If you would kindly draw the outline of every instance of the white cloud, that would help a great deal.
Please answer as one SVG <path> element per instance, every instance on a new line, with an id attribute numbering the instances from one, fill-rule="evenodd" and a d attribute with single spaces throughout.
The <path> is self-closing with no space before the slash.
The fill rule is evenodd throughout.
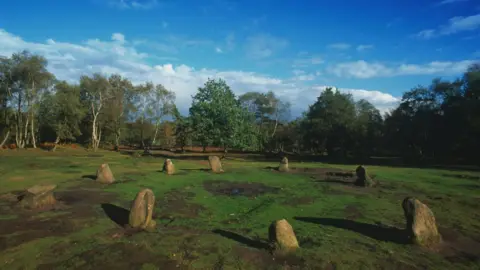
<path id="1" fill-rule="evenodd" d="M 346 50 L 350 48 L 351 46 L 350 44 L 344 43 L 336 43 L 328 45 L 328 48 L 340 50 Z"/>
<path id="2" fill-rule="evenodd" d="M 258 34 L 260 35 L 251 36 L 247 38 L 245 49 L 248 57 L 255 59 L 259 59 L 266 58 L 271 56 L 277 52 L 282 50 L 288 46 L 288 41 L 284 39 L 275 37 L 269 34 Z"/>
<path id="3" fill-rule="evenodd" d="M 389 111 L 389 110 L 394 108 L 398 105 L 401 100 L 401 97 L 395 97 L 390 94 L 378 91 L 372 90 L 357 89 L 343 88 L 337 88 L 333 86 L 316 86 L 312 88 L 322 93 L 325 89 L 330 87 L 343 93 L 347 93 L 352 95 L 353 99 L 356 101 L 364 99 L 375 105 L 376 107 L 382 114 Z"/>
<path id="4" fill-rule="evenodd" d="M 468 17 L 459 16 L 451 18 L 446 25 L 441 26 L 436 29 L 429 29 L 423 30 L 416 34 L 415 36 L 419 38 L 426 39 L 430 39 L 435 37 L 448 35 L 455 34 L 461 32 L 473 31 L 480 28 L 480 14 L 475 14 L 477 15 L 467 16 Z"/>
<path id="5" fill-rule="evenodd" d="M 223 53 L 222 49 L 218 47 L 216 47 L 215 50 L 217 53 Z"/>
<path id="6" fill-rule="evenodd" d="M 112 40 L 117 41 L 121 43 L 124 43 L 125 41 L 125 36 L 123 34 L 119 33 L 114 33 L 112 36 Z"/>
<path id="7" fill-rule="evenodd" d="M 109 6 L 121 9 L 137 9 L 146 10 L 151 9 L 157 6 L 158 4 L 158 0 L 108 0 L 108 4 Z"/>
<path id="8" fill-rule="evenodd" d="M 370 44 L 367 44 L 363 45 L 358 45 L 356 49 L 358 51 L 364 51 L 369 49 L 373 49 L 374 47 L 374 46 Z"/>
<path id="9" fill-rule="evenodd" d="M 384 64 L 375 62 L 374 63 L 370 63 L 363 60 L 358 60 L 360 61 L 340 63 L 333 66 L 327 71 L 339 77 L 356 78 L 364 79 L 378 77 L 389 77 L 405 75 L 456 75 L 466 71 L 469 65 L 470 65 L 476 62 L 473 60 L 465 60 L 456 62 L 440 61 L 435 61 L 425 64 L 420 65 L 418 64 L 403 64 L 395 66 L 388 66 Z"/>
<path id="10" fill-rule="evenodd" d="M 444 0 L 439 2 L 435 5 L 439 6 L 448 4 L 452 4 L 462 2 L 466 2 L 470 0 Z"/>
<path id="11" fill-rule="evenodd" d="M 164 60 L 151 65 L 152 60 L 159 60 L 163 58 L 138 51 L 137 44 L 144 45 L 140 42 L 131 42 L 117 35 L 110 41 L 104 41 L 97 39 L 91 39 L 78 44 L 56 41 L 50 38 L 44 43 L 28 42 L 17 36 L 0 29 L 0 56 L 7 56 L 25 49 L 38 54 L 45 56 L 49 62 L 49 70 L 56 75 L 58 79 L 77 82 L 81 75 L 90 75 L 96 72 L 104 73 L 106 75 L 117 73 L 132 80 L 136 84 L 151 81 L 158 84 L 162 84 L 168 89 L 175 91 L 177 98 L 176 102 L 182 112 L 186 113 L 191 103 L 191 97 L 196 91 L 198 87 L 203 85 L 208 78 L 221 78 L 225 79 L 237 96 L 249 91 L 266 92 L 270 90 L 274 91 L 279 97 L 292 103 L 292 113 L 294 117 L 299 116 L 315 99 L 320 93 L 319 89 L 303 84 L 321 73 L 309 74 L 301 70 L 294 71 L 296 77 L 286 80 L 256 73 L 234 70 L 198 69 L 183 64 L 175 65 Z M 369 97 L 370 101 L 381 109 L 387 106 L 388 94 L 375 91 L 348 89 L 356 97 Z M 121 39 L 125 42 L 117 42 Z"/>
<path id="12" fill-rule="evenodd" d="M 314 56 L 308 56 L 310 55 L 306 52 L 303 52 L 298 54 L 300 58 L 295 59 L 293 62 L 292 67 L 297 68 L 305 67 L 313 65 L 319 65 L 324 63 L 325 62 L 322 57 L 313 55 Z"/>

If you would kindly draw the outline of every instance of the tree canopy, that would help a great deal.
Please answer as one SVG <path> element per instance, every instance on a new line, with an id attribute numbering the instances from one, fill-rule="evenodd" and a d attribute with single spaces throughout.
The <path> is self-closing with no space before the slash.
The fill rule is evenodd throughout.
<path id="1" fill-rule="evenodd" d="M 406 91 L 397 106 L 384 115 L 367 100 L 354 100 L 352 95 L 332 87 L 320 92 L 316 100 L 306 108 L 304 115 L 292 120 L 290 113 L 290 104 L 272 91 L 255 92 L 248 89 L 237 89 L 245 93 L 237 97 L 225 80 L 219 79 L 208 79 L 205 84 L 197 89 L 187 115 L 181 115 L 175 103 L 175 89 L 167 89 L 163 85 L 150 82 L 135 84 L 129 79 L 120 75 L 91 74 L 83 76 L 75 83 L 57 80 L 48 70 L 48 62 L 44 57 L 24 51 L 0 59 L 0 147 L 14 144 L 17 148 L 36 147 L 38 142 L 76 142 L 88 146 L 94 150 L 103 147 L 111 147 L 117 149 L 122 145 L 141 147 L 150 145 L 169 149 L 178 147 L 183 150 L 188 146 L 211 146 L 229 149 L 314 155 L 347 158 L 352 157 L 365 159 L 374 156 L 397 156 L 407 160 L 475 163 L 479 161 L 480 137 L 480 64 L 474 64 L 455 80 L 449 81 L 435 77 L 429 85 L 417 85 Z"/>

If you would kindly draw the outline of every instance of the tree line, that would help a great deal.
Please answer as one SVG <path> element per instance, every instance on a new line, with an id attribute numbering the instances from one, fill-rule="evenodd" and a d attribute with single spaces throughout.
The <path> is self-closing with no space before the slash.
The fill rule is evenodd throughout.
<path id="1" fill-rule="evenodd" d="M 128 79 L 116 74 L 109 76 L 98 74 L 80 77 L 78 84 L 58 80 L 47 69 L 47 61 L 44 57 L 24 51 L 0 59 L 0 147 L 14 143 L 17 148 L 36 147 L 39 142 L 75 142 L 86 145 L 95 151 L 103 146 L 117 149 L 122 145 L 141 147 L 152 146 L 183 149 L 187 146 L 216 147 L 246 151 L 279 152 L 335 157 L 349 157 L 366 158 L 374 156 L 400 156 L 414 160 L 445 159 L 479 160 L 478 156 L 480 132 L 480 65 L 476 64 L 469 67 L 460 78 L 453 81 L 434 79 L 429 86 L 417 86 L 404 93 L 399 106 L 384 115 L 367 100 L 354 101 L 351 95 L 329 88 L 322 92 L 314 103 L 310 105 L 300 118 L 291 120 L 289 103 L 283 101 L 273 93 L 248 92 L 237 97 L 223 79 L 208 79 L 192 98 L 192 102 L 188 115 L 181 115 L 175 104 L 175 93 L 162 85 L 152 83 L 134 84 Z"/>

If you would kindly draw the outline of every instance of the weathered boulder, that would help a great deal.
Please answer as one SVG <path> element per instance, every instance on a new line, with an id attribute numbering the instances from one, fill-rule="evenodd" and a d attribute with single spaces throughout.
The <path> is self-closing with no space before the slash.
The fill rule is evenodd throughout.
<path id="1" fill-rule="evenodd" d="M 283 254 L 292 252 L 299 248 L 298 242 L 292 227 L 285 219 L 275 221 L 270 225 L 269 230 L 269 238 L 270 242 L 274 245 L 274 252 L 278 254 Z"/>
<path id="2" fill-rule="evenodd" d="M 101 165 L 97 171 L 96 176 L 96 181 L 100 183 L 109 184 L 113 183 L 115 180 L 113 175 L 110 169 L 108 164 L 105 163 Z"/>
<path id="3" fill-rule="evenodd" d="M 26 190 L 26 191 L 23 197 L 20 201 L 20 205 L 25 208 L 34 209 L 42 208 L 52 206 L 56 204 L 56 199 L 55 199 L 53 191 L 56 187 L 56 185 L 36 185 Z"/>
<path id="4" fill-rule="evenodd" d="M 417 244 L 421 246 L 429 246 L 437 244 L 441 242 L 442 240 L 441 236 L 438 231 L 435 218 L 433 213 L 428 206 L 424 204 L 417 199 L 410 197 L 408 197 L 403 200 L 402 205 L 404 212 L 406 220 L 406 229 L 409 237 L 413 244 Z"/>
<path id="5" fill-rule="evenodd" d="M 356 180 L 355 184 L 359 186 L 366 187 L 371 187 L 375 185 L 375 182 L 371 179 L 367 173 L 367 172 L 366 168 L 360 165 L 356 169 Z"/>
<path id="6" fill-rule="evenodd" d="M 166 159 L 163 166 L 163 172 L 167 174 L 168 175 L 173 175 L 175 172 L 175 168 L 173 163 L 170 159 Z"/>
<path id="7" fill-rule="evenodd" d="M 215 173 L 220 173 L 224 172 L 220 159 L 218 156 L 209 156 L 208 159 L 211 170 Z"/>
<path id="8" fill-rule="evenodd" d="M 137 194 L 132 204 L 129 216 L 129 224 L 132 228 L 136 228 L 145 230 L 150 231 L 154 230 L 156 226 L 156 222 L 152 218 L 155 201 L 155 197 L 151 189 L 144 189 Z"/>
<path id="9" fill-rule="evenodd" d="M 288 164 L 288 159 L 287 157 L 283 157 L 280 163 L 278 170 L 282 172 L 287 172 L 289 171 Z"/>

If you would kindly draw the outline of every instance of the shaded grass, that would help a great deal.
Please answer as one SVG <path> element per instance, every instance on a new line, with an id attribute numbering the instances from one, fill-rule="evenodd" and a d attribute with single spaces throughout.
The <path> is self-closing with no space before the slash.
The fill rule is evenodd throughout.
<path id="1" fill-rule="evenodd" d="M 480 266 L 477 262 L 447 260 L 442 254 L 406 245 L 402 241 L 404 220 L 401 202 L 405 196 L 416 196 L 433 210 L 440 226 L 452 229 L 462 236 L 480 240 L 480 217 L 477 209 L 479 200 L 477 173 L 426 169 L 380 167 L 376 166 L 367 167 L 379 182 L 381 187 L 367 190 L 345 184 L 314 181 L 309 175 L 277 173 L 263 168 L 278 165 L 274 163 L 227 160 L 224 165 L 226 173 L 214 174 L 204 170 L 208 166 L 205 160 L 173 160 L 179 175 L 168 176 L 159 172 L 163 164 L 163 159 L 149 157 L 135 158 L 111 152 L 90 153 L 81 151 L 52 153 L 29 150 L 3 152 L 0 158 L 0 171 L 5 173 L 1 181 L 2 193 L 21 190 L 35 184 L 57 184 L 59 191 L 80 188 L 93 193 L 106 192 L 116 195 L 101 204 L 84 202 L 85 206 L 92 209 L 88 221 L 66 236 L 35 239 L 10 247 L 0 254 L 1 269 L 33 268 L 41 264 L 46 269 L 73 269 L 85 267 L 113 267 L 123 269 L 167 269 L 173 268 L 228 269 L 280 269 L 282 263 L 302 269 L 319 269 L 336 266 L 341 269 L 467 269 Z M 128 210 L 135 195 L 144 188 L 153 189 L 156 199 L 154 217 L 159 225 L 158 232 L 127 234 L 122 227 L 127 221 Z M 302 248 L 291 258 L 277 258 L 274 262 L 265 244 L 268 233 L 268 225 L 274 220 L 286 218 L 294 228 Z M 205 189 L 205 183 L 213 181 L 227 187 L 231 182 L 236 187 L 250 183 L 259 183 L 277 191 L 245 196 L 238 194 L 215 194 Z M 105 162 L 109 164 L 118 183 L 111 185 L 98 185 L 92 180 L 81 176 L 94 175 L 99 165 Z M 54 219 L 71 218 L 72 207 L 61 211 L 37 213 L 31 218 Z M 356 167 L 315 163 L 298 163 L 290 166 L 345 169 L 351 171 Z M 17 219 L 27 219 L 29 215 L 0 214 L 0 221 L 7 222 Z M 136 254 L 136 260 L 127 261 L 128 254 Z"/>

